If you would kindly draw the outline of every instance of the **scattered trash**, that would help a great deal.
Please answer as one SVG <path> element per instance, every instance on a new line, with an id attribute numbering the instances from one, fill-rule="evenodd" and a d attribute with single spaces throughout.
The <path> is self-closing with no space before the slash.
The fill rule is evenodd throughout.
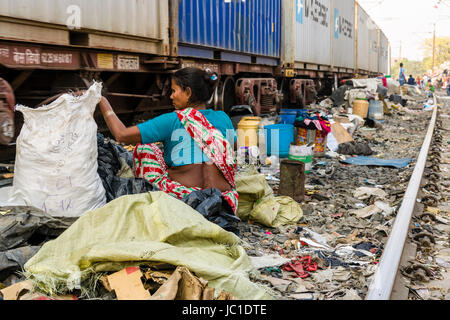
<path id="1" fill-rule="evenodd" d="M 256 269 L 261 269 L 271 267 L 278 267 L 283 265 L 289 262 L 290 260 L 291 259 L 284 258 L 277 254 L 272 254 L 274 255 L 267 255 L 260 257 L 250 257 L 250 259 L 253 265 Z"/>
<path id="2" fill-rule="evenodd" d="M 370 198 L 371 196 L 375 196 L 383 199 L 387 197 L 387 193 L 383 190 L 378 188 L 360 187 L 353 192 L 353 196 L 358 199 L 360 200 L 364 200 Z"/>
<path id="3" fill-rule="evenodd" d="M 282 269 L 289 272 L 293 272 L 295 273 L 295 277 L 298 277 L 303 279 L 309 277 L 311 272 L 317 271 L 317 263 L 312 261 L 312 257 L 310 256 L 305 256 L 300 258 L 300 257 L 296 260 L 294 260 L 287 264 L 282 267 Z"/>
<path id="4" fill-rule="evenodd" d="M 340 154 L 345 155 L 363 155 L 368 156 L 373 154 L 373 152 L 370 147 L 366 144 L 362 143 L 349 142 L 349 143 L 340 144 L 338 150 L 336 151 Z"/>

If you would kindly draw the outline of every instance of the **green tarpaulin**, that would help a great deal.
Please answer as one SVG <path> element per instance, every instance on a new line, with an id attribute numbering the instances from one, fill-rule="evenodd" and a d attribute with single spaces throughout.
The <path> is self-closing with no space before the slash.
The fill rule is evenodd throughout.
<path id="1" fill-rule="evenodd" d="M 46 243 L 38 253 L 25 264 L 25 275 L 35 283 L 46 294 L 60 294 L 75 289 L 82 288 L 81 283 L 101 272 L 115 272 L 132 265 L 138 265 L 148 262 L 161 262 L 186 267 L 198 276 L 208 281 L 210 286 L 215 288 L 217 294 L 224 290 L 229 292 L 239 299 L 271 299 L 265 288 L 250 281 L 249 274 L 255 271 L 237 236 L 206 220 L 201 214 L 182 202 L 162 192 L 149 193 L 122 197 L 97 210 L 85 214 L 60 236 L 56 240 Z"/>

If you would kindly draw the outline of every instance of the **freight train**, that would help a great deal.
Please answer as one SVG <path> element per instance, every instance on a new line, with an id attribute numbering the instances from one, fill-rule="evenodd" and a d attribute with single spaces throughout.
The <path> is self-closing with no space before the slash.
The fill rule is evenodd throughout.
<path id="1" fill-rule="evenodd" d="M 50 97 L 69 90 L 87 88 L 94 80 L 104 82 L 104 92 L 120 117 L 126 124 L 133 124 L 173 109 L 170 102 L 170 74 L 179 68 L 193 66 L 218 72 L 220 84 L 211 100 L 211 107 L 229 112 L 234 105 L 249 105 L 256 116 L 276 111 L 281 107 L 296 106 L 304 107 L 313 101 L 317 94 L 328 95 L 340 80 L 358 76 L 367 77 L 389 74 L 390 49 L 387 37 L 355 0 L 97 0 L 93 1 L 75 0 L 0 0 L 0 77 L 9 82 L 14 91 L 17 103 L 35 107 L 51 101 Z M 22 124 L 21 114 L 15 113 L 16 137 Z M 104 127 L 101 116 L 96 114 L 99 126 Z"/>

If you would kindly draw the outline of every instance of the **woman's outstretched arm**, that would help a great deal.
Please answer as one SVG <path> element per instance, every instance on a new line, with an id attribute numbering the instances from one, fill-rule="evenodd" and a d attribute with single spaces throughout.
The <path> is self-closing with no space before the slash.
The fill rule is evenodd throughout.
<path id="1" fill-rule="evenodd" d="M 127 128 L 117 116 L 114 112 L 108 100 L 104 97 L 102 97 L 99 106 L 106 123 L 110 131 L 114 137 L 117 142 L 127 144 L 137 144 L 142 142 L 141 134 L 137 126 Z"/>

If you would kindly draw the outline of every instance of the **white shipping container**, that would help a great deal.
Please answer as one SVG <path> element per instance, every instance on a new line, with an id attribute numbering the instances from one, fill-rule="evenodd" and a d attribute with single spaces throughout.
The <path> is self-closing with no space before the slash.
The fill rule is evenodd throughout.
<path id="1" fill-rule="evenodd" d="M 370 36 L 369 31 L 370 19 L 368 15 L 362 8 L 358 3 L 357 5 L 357 12 L 358 16 L 357 23 L 358 23 L 357 28 L 357 56 L 358 54 L 357 61 L 357 69 L 369 71 L 370 67 Z"/>
<path id="2" fill-rule="evenodd" d="M 381 29 L 380 31 L 379 29 L 380 36 L 379 57 L 379 73 L 385 74 L 389 74 L 389 43 L 388 39 Z"/>
<path id="3" fill-rule="evenodd" d="M 145 41 L 157 43 L 157 45 L 150 47 L 157 51 L 165 50 L 164 45 L 168 45 L 169 11 L 168 1 L 164 0 L 83 0 L 0 0 L 0 21 L 2 16 L 27 21 L 25 24 L 18 21 L 17 25 L 21 25 L 38 22 L 39 30 L 43 27 L 62 30 L 67 30 L 67 44 L 69 44 L 68 30 L 77 31 L 79 27 L 84 31 L 94 31 L 101 32 L 94 41 L 99 44 L 102 40 L 106 42 L 105 47 L 114 48 L 117 44 L 117 38 L 129 39 L 127 43 L 133 45 L 133 41 Z M 38 42 L 39 39 L 28 39 L 29 35 L 23 34 L 24 40 Z M 108 36 L 108 32 L 115 39 L 101 38 L 103 36 Z M 16 37 L 13 32 L 9 31 L 12 35 L 10 39 Z M 0 37 L 7 37 L 1 31 Z M 149 47 L 136 45 L 142 49 Z M 11 23 L 10 20 L 3 23 Z"/>
<path id="4" fill-rule="evenodd" d="M 354 69 L 355 65 L 355 4 L 355 0 L 333 0 L 333 9 L 332 13 L 333 17 L 332 48 L 332 66 Z"/>
<path id="5" fill-rule="evenodd" d="M 284 24 L 283 33 L 283 58 L 285 65 L 296 63 L 298 68 L 302 68 L 303 63 L 331 66 L 331 41 L 330 41 L 332 26 L 332 19 L 331 0 L 285 0 L 283 3 Z"/>
<path id="6" fill-rule="evenodd" d="M 372 72 L 378 72 L 379 56 L 379 34 L 378 30 L 379 30 L 378 26 L 374 23 L 372 19 L 369 18 L 369 71 Z"/>

